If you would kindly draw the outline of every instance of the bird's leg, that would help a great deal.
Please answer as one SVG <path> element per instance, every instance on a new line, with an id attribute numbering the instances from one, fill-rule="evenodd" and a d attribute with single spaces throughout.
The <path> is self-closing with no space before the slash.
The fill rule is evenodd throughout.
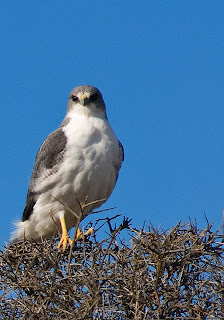
<path id="1" fill-rule="evenodd" d="M 75 240 L 77 240 L 81 239 L 82 235 L 82 233 L 79 227 L 77 227 L 77 230 L 75 236 Z"/>
<path id="2" fill-rule="evenodd" d="M 77 230 L 74 236 L 76 237 L 74 238 L 76 241 L 81 239 L 85 236 L 87 236 L 93 233 L 94 231 L 93 227 L 90 227 L 87 232 L 84 233 L 84 234 L 80 231 L 79 226 L 79 221 L 76 226 L 76 230 Z M 99 200 L 88 203 L 88 197 L 87 195 L 84 202 L 81 202 L 77 197 L 76 199 L 80 207 L 81 215 L 82 217 L 84 213 L 84 209 L 90 205 L 94 203 L 99 202 L 97 201 Z"/>
<path id="3" fill-rule="evenodd" d="M 68 234 L 66 225 L 65 221 L 65 217 L 63 217 L 65 216 L 61 217 L 60 222 L 61 222 L 62 234 L 60 241 L 58 245 L 58 249 L 62 246 L 63 248 L 63 250 L 64 252 L 67 246 L 67 243 L 72 244 L 72 240 L 70 239 Z"/>
<path id="4" fill-rule="evenodd" d="M 79 240 L 83 238 L 83 236 L 87 236 L 93 233 L 94 230 L 93 227 L 91 227 L 87 230 L 88 231 L 84 233 L 80 231 L 80 229 L 78 226 L 75 238 L 75 240 Z"/>
<path id="5" fill-rule="evenodd" d="M 88 231 L 83 234 L 86 236 L 92 234 L 94 231 L 93 227 L 91 227 L 87 230 Z"/>

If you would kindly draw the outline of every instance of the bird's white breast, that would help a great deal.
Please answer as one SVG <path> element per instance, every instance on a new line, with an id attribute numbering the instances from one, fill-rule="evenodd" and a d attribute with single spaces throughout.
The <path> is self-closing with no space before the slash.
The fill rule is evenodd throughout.
<path id="1" fill-rule="evenodd" d="M 63 129 L 67 138 L 67 145 L 62 170 L 66 174 L 64 178 L 69 185 L 73 187 L 74 193 L 84 201 L 84 197 L 88 196 L 88 201 L 98 200 L 103 199 L 108 197 L 112 191 L 116 180 L 117 171 L 114 165 L 116 161 L 119 161 L 119 147 L 117 139 L 106 119 L 96 118 L 92 117 L 88 118 L 76 115 L 72 117 L 70 123 Z"/>
<path id="2" fill-rule="evenodd" d="M 81 214 L 79 202 L 83 203 L 87 200 L 87 203 L 98 200 L 103 200 L 87 207 L 84 211 L 85 214 L 102 205 L 110 195 L 114 188 L 119 168 L 122 160 L 120 156 L 119 143 L 111 127 L 106 119 L 87 117 L 75 114 L 71 116 L 70 122 L 63 128 L 67 140 L 66 149 L 60 168 L 56 174 L 39 184 L 36 189 L 42 193 L 37 202 L 34 209 L 34 214 L 41 216 L 46 215 L 47 211 L 51 215 L 53 215 L 55 219 L 60 218 L 60 212 L 64 210 L 62 204 L 55 199 L 59 200 L 80 216 Z M 74 216 L 68 211 L 66 211 L 68 229 L 74 226 Z M 41 191 L 49 189 L 46 194 Z"/>

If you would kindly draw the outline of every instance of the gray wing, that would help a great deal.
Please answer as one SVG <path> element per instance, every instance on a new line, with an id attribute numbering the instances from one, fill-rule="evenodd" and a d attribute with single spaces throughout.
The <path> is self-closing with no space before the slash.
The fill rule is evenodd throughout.
<path id="1" fill-rule="evenodd" d="M 50 134 L 43 143 L 40 148 L 37 154 L 32 174 L 28 191 L 26 205 L 24 209 L 22 220 L 24 221 L 28 220 L 31 214 L 32 214 L 33 208 L 38 198 L 38 194 L 34 192 L 34 188 L 36 184 L 36 181 L 42 178 L 43 180 L 47 177 L 44 173 L 45 170 L 50 170 L 52 174 L 56 173 L 63 158 L 67 141 L 67 139 L 61 127 Z"/>
<path id="2" fill-rule="evenodd" d="M 119 143 L 120 153 L 122 161 L 121 162 L 125 161 L 124 160 L 124 148 L 120 141 L 118 140 Z"/>
<path id="3" fill-rule="evenodd" d="M 124 150 L 123 146 L 119 140 L 118 139 L 119 149 L 119 158 L 118 160 L 114 165 L 116 169 L 116 181 L 117 181 L 119 173 L 119 171 L 121 167 L 122 163 L 124 160 Z"/>

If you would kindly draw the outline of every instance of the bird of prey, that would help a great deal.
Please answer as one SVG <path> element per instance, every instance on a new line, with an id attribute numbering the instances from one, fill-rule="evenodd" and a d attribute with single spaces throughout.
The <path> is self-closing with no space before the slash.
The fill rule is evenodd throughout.
<path id="1" fill-rule="evenodd" d="M 124 158 L 123 146 L 117 138 L 108 121 L 105 105 L 102 95 L 96 87 L 84 85 L 75 88 L 70 92 L 66 115 L 60 126 L 48 136 L 41 146 L 37 154 L 28 190 L 27 199 L 23 214 L 22 221 L 16 222 L 16 228 L 12 236 L 12 241 L 17 242 L 25 239 L 38 240 L 51 237 L 55 233 L 61 232 L 61 238 L 58 247 L 66 248 L 67 243 L 72 244 L 67 232 L 96 208 L 100 207 L 108 198 L 114 189 L 122 162 Z"/>

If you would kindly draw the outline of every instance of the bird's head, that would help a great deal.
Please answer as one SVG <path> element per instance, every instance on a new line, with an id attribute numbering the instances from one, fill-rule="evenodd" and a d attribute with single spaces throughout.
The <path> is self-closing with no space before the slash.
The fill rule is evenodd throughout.
<path id="1" fill-rule="evenodd" d="M 69 98 L 67 110 L 67 114 L 74 113 L 72 112 L 88 115 L 86 116 L 91 116 L 102 117 L 106 118 L 106 110 L 104 101 L 101 92 L 95 87 L 87 85 L 83 85 L 77 87 L 72 90 L 69 96 Z"/>

